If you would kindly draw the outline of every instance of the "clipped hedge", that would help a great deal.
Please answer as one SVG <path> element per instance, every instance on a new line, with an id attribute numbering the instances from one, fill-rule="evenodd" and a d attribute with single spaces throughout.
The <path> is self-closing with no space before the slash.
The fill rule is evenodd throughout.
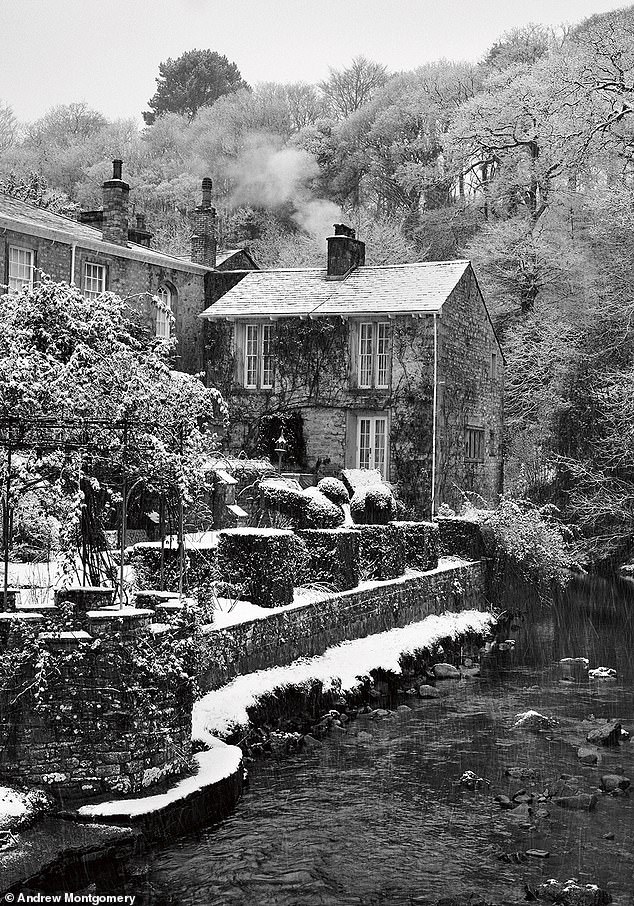
<path id="1" fill-rule="evenodd" d="M 128 563 L 135 569 L 138 589 L 160 589 L 161 542 L 141 542 L 127 552 Z M 183 591 L 189 591 L 195 588 L 209 584 L 217 578 L 217 554 L 214 548 L 186 548 L 183 581 Z M 179 583 L 179 557 L 178 548 L 165 546 L 163 553 L 164 559 L 163 580 L 164 590 L 177 592 Z"/>
<path id="2" fill-rule="evenodd" d="M 385 580 L 401 576 L 405 569 L 405 544 L 403 534 L 395 525 L 364 525 L 358 527 L 360 538 L 360 575 L 363 580 L 372 579 Z"/>
<path id="3" fill-rule="evenodd" d="M 469 560 L 479 560 L 484 556 L 485 552 L 482 528 L 479 522 L 473 520 L 455 516 L 437 516 L 436 520 L 439 528 L 440 546 L 441 556 L 457 556 Z"/>
<path id="4" fill-rule="evenodd" d="M 438 527 L 435 523 L 407 521 L 391 523 L 400 533 L 404 544 L 405 565 L 410 568 L 422 571 L 435 569 L 438 565 L 440 539 Z"/>
<path id="5" fill-rule="evenodd" d="M 360 540 L 358 531 L 347 529 L 304 529 L 297 532 L 298 537 L 305 543 L 309 557 L 309 575 L 312 582 L 323 583 L 333 586 L 337 590 L 341 591 L 355 588 L 359 582 L 359 558 Z"/>
<path id="6" fill-rule="evenodd" d="M 290 604 L 293 599 L 293 587 L 304 579 L 306 555 L 305 548 L 292 531 L 279 529 L 239 528 L 220 532 L 218 538 L 218 569 L 221 580 L 244 587 L 246 597 L 254 604 L 269 608 Z"/>

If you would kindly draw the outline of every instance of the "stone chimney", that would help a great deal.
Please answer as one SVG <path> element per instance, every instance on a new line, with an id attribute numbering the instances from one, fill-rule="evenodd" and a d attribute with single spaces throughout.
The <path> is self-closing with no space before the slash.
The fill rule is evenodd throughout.
<path id="1" fill-rule="evenodd" d="M 192 262 L 212 268 L 216 267 L 216 251 L 217 247 L 216 228 L 216 209 L 211 205 L 212 191 L 212 180 L 205 177 L 202 181 L 202 203 L 194 210 L 194 233 L 191 240 L 191 258 Z"/>
<path id="2" fill-rule="evenodd" d="M 102 234 L 104 240 L 123 246 L 128 246 L 128 199 L 130 186 L 122 180 L 122 161 L 116 158 L 113 162 L 113 178 L 103 183 L 103 219 Z"/>
<path id="3" fill-rule="evenodd" d="M 334 236 L 327 237 L 328 249 L 327 276 L 331 278 L 342 278 L 351 270 L 365 264 L 365 243 L 355 238 L 355 230 L 343 224 L 334 224 Z"/>

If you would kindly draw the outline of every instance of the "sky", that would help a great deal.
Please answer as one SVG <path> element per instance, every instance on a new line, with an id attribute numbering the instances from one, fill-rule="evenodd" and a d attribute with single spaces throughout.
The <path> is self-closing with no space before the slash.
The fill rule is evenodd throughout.
<path id="1" fill-rule="evenodd" d="M 624 6 L 607 0 L 364 0 L 0 0 L 0 100 L 11 105 L 20 121 L 33 121 L 54 105 L 82 101 L 111 118 L 134 117 L 138 119 L 153 94 L 159 62 L 195 48 L 216 50 L 237 64 L 246 82 L 320 81 L 328 76 L 329 67 L 343 68 L 358 54 L 387 65 L 391 71 L 407 70 L 436 59 L 478 60 L 505 30 L 531 22 L 553 25 L 577 22 L 585 17 Z"/>

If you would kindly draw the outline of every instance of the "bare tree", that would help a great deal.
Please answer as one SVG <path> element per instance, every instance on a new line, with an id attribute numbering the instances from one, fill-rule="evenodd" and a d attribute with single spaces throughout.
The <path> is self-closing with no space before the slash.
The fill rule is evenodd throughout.
<path id="1" fill-rule="evenodd" d="M 7 151 L 13 144 L 16 138 L 17 124 L 12 108 L 0 100 L 0 153 Z"/>
<path id="2" fill-rule="evenodd" d="M 387 83 L 389 76 L 387 69 L 384 65 L 368 60 L 362 56 L 354 58 L 349 67 L 342 70 L 330 69 L 330 74 L 327 80 L 319 83 L 319 87 L 335 113 L 341 117 L 345 118 L 359 109 L 370 100 L 375 92 Z"/>

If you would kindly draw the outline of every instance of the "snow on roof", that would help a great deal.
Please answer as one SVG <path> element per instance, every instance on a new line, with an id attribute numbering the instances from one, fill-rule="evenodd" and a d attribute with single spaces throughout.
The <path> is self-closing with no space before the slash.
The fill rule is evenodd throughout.
<path id="1" fill-rule="evenodd" d="M 82 247 L 114 256 L 140 260 L 170 268 L 203 274 L 211 269 L 134 243 L 124 246 L 105 241 L 100 230 L 66 216 L 49 211 L 0 192 L 0 227 L 22 233 L 69 244 L 76 243 Z"/>
<path id="2" fill-rule="evenodd" d="M 202 313 L 201 317 L 211 319 L 250 317 L 360 315 L 380 312 L 386 314 L 438 312 L 471 263 L 465 260 L 396 265 L 358 267 L 341 280 L 329 279 L 324 268 L 259 270 L 248 272 L 241 281 Z"/>
<path id="3" fill-rule="evenodd" d="M 247 708 L 253 705 L 266 693 L 284 686 L 301 684 L 311 680 L 321 680 L 327 690 L 335 680 L 340 680 L 342 691 L 353 690 L 372 669 L 381 668 L 397 673 L 401 672 L 399 658 L 403 652 L 430 647 L 442 638 L 450 637 L 455 638 L 468 632 L 484 632 L 494 623 L 495 617 L 489 613 L 472 610 L 458 613 L 446 612 L 438 616 L 432 615 L 419 622 L 334 646 L 321 655 L 311 658 L 302 658 L 288 666 L 271 668 L 239 676 L 227 685 L 204 695 L 193 707 L 193 738 L 204 738 L 210 734 L 225 735 L 234 727 L 249 724 Z"/>

